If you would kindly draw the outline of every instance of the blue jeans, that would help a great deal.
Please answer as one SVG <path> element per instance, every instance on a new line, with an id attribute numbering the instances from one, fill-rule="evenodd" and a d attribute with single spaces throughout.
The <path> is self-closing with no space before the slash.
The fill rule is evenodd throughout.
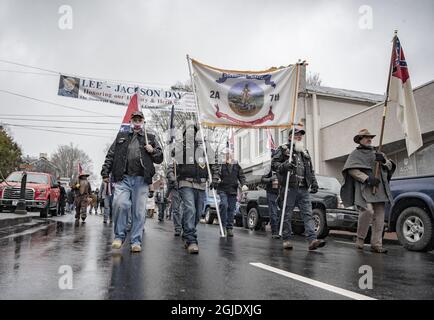
<path id="1" fill-rule="evenodd" d="M 187 245 L 194 243 L 198 244 L 197 237 L 197 232 L 196 227 L 199 221 L 204 208 L 205 192 L 204 190 L 195 189 L 188 187 L 182 187 L 179 191 L 180 196 L 182 201 L 183 223 L 183 238 Z"/>
<path id="2" fill-rule="evenodd" d="M 220 198 L 220 202 L 219 206 L 221 218 L 222 225 L 224 229 L 233 229 L 234 217 L 234 213 L 236 208 L 237 196 L 238 195 L 232 195 L 225 192 L 219 191 L 218 194 Z"/>
<path id="3" fill-rule="evenodd" d="M 305 188 L 289 188 L 288 191 L 287 201 L 283 225 L 283 229 L 282 240 L 288 240 L 291 236 L 292 229 L 291 228 L 291 219 L 293 210 L 296 204 L 299 209 L 301 217 L 303 218 L 304 223 L 305 233 L 309 242 L 317 238 L 314 228 L 314 222 L 312 216 L 312 207 L 309 190 Z"/>
<path id="4" fill-rule="evenodd" d="M 156 204 L 158 205 L 158 219 L 160 220 L 164 220 L 165 215 L 166 205 L 165 203 L 160 203 Z"/>
<path id="5" fill-rule="evenodd" d="M 270 222 L 270 223 L 272 234 L 278 234 L 279 230 L 279 227 L 278 222 L 280 217 L 278 217 L 278 210 L 277 203 L 278 193 L 268 192 L 266 193 L 267 197 L 267 201 L 269 210 Z"/>
<path id="6" fill-rule="evenodd" d="M 124 241 L 126 237 L 128 217 L 130 213 L 132 225 L 130 241 L 131 244 L 137 244 L 141 245 L 146 215 L 146 203 L 148 195 L 149 186 L 144 181 L 144 177 L 140 176 L 131 176 L 125 175 L 122 181 L 116 183 L 113 201 L 113 208 L 114 226 L 115 238 Z"/>
<path id="7" fill-rule="evenodd" d="M 104 221 L 107 221 L 109 218 L 109 216 L 111 221 L 112 219 L 112 204 L 113 196 L 111 195 L 106 195 L 104 198 Z"/>
<path id="8" fill-rule="evenodd" d="M 181 232 L 182 228 L 183 221 L 182 208 L 182 204 L 179 191 L 177 190 L 172 190 L 171 192 L 172 196 L 171 203 L 171 208 L 173 220 L 175 231 L 177 231 Z"/>

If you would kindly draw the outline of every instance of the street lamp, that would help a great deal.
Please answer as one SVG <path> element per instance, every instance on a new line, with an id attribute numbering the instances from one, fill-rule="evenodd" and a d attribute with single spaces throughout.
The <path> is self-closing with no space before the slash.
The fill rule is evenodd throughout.
<path id="1" fill-rule="evenodd" d="M 21 187 L 20 198 L 17 203 L 17 208 L 16 206 L 15 213 L 18 214 L 27 214 L 26 205 L 26 197 L 25 192 L 26 194 L 26 188 L 27 174 L 24 170 L 21 181 Z"/>

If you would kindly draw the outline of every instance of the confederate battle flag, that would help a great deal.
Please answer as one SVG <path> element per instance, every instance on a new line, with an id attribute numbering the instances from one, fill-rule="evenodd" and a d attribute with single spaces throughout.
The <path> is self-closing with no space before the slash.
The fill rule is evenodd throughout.
<path id="1" fill-rule="evenodd" d="M 389 96 L 391 102 L 394 102 L 398 105 L 397 112 L 398 121 L 400 122 L 403 129 L 406 141 L 407 151 L 409 156 L 423 145 L 420 126 L 418 118 L 417 111 L 409 75 L 408 67 L 401 44 L 397 36 L 395 36 L 393 50 L 391 59 L 392 71 L 390 83 Z"/>

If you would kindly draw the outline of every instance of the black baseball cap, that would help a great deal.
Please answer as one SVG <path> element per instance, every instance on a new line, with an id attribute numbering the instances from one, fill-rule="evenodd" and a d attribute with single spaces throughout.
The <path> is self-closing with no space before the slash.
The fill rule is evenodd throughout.
<path id="1" fill-rule="evenodd" d="M 136 116 L 140 117 L 144 119 L 144 116 L 142 112 L 140 111 L 136 111 L 131 114 L 131 119 Z"/>
<path id="2" fill-rule="evenodd" d="M 295 128 L 295 133 L 293 134 L 301 133 L 299 134 L 305 135 L 305 130 L 301 129 Z M 288 134 L 289 134 L 290 137 L 292 134 L 292 129 L 291 129 Z"/>

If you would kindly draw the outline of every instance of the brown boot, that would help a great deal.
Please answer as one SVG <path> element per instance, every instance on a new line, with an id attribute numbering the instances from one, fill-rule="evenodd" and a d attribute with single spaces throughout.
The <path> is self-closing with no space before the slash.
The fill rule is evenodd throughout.
<path id="1" fill-rule="evenodd" d="M 293 247 L 290 241 L 286 240 L 287 241 L 283 241 L 283 249 L 288 250 L 292 250 L 293 248 Z"/>
<path id="2" fill-rule="evenodd" d="M 384 254 L 388 252 L 389 251 L 381 246 L 371 246 L 371 251 L 377 253 L 384 253 Z"/>
<path id="3" fill-rule="evenodd" d="M 317 239 L 312 241 L 311 241 L 308 248 L 310 250 L 316 250 L 318 248 L 324 247 L 326 243 L 324 240 Z"/>
<path id="4" fill-rule="evenodd" d="M 189 254 L 198 254 L 199 252 L 199 248 L 197 244 L 195 243 L 191 243 L 190 245 L 189 243 L 187 250 Z"/>

